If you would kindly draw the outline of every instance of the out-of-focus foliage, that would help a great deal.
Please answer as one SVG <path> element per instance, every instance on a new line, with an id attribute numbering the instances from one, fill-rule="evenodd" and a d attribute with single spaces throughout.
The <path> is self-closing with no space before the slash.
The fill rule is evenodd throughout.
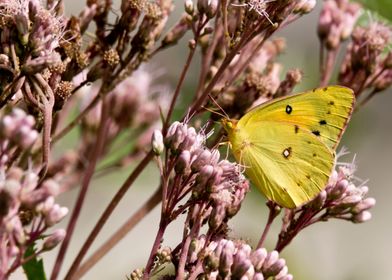
<path id="1" fill-rule="evenodd" d="M 358 2 L 362 4 L 367 8 L 372 11 L 373 11 L 382 16 L 390 22 L 392 23 L 392 1 L 388 0 L 356 0 L 356 2 Z"/>

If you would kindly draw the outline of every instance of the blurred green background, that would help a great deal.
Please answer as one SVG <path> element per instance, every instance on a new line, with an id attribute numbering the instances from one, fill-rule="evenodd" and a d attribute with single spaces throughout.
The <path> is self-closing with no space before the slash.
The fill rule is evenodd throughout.
<path id="1" fill-rule="evenodd" d="M 335 220 L 314 225 L 302 232 L 281 255 L 286 259 L 289 271 L 297 279 L 312 280 L 358 280 L 373 279 L 388 280 L 392 279 L 392 130 L 392 92 L 391 90 L 373 98 L 366 107 L 355 113 L 340 146 L 346 146 L 352 153 L 343 159 L 350 161 L 355 154 L 358 166 L 357 177 L 368 181 L 371 196 L 376 198 L 377 204 L 372 211 L 373 218 L 365 224 L 355 224 Z M 160 212 L 156 209 L 147 217 L 116 247 L 82 279 L 124 279 L 134 269 L 145 265 L 157 229 Z M 287 49 L 280 59 L 286 71 L 291 68 L 300 68 L 304 70 L 304 81 L 295 91 L 316 87 L 318 77 L 318 52 L 319 46 L 316 34 L 317 23 L 321 2 L 316 9 L 276 35 L 287 39 Z M 128 169 L 96 181 L 90 190 L 63 267 L 67 268 L 97 220 L 115 192 L 133 167 L 131 165 Z M 151 164 L 126 196 L 94 244 L 93 250 L 126 220 L 153 192 L 158 184 L 158 175 L 157 168 Z M 252 189 L 246 199 L 240 212 L 231 222 L 233 229 L 231 236 L 244 239 L 255 245 L 265 224 L 267 212 L 262 195 L 257 191 Z M 162 53 L 153 61 L 154 66 L 165 71 L 165 78 L 174 86 L 186 57 L 187 40 L 182 40 L 178 46 Z M 182 234 L 182 220 L 177 220 L 168 230 L 164 240 L 165 245 L 176 245 Z M 195 59 L 185 85 L 183 94 L 191 91 L 195 85 L 199 61 Z M 74 190 L 59 197 L 60 205 L 72 207 L 78 191 Z M 84 4 L 83 1 L 69 1 L 65 2 L 67 14 L 78 14 Z M 278 219 L 267 240 L 267 249 L 271 250 L 275 244 L 280 223 Z M 45 270 L 50 272 L 57 252 L 45 253 Z M 385 0 L 382 9 L 386 17 L 391 18 L 391 0 Z M 175 13 L 180 14 L 182 10 L 182 1 L 176 1 Z M 60 225 L 66 227 L 67 219 Z M 20 275 L 15 274 L 14 279 L 19 279 Z"/>

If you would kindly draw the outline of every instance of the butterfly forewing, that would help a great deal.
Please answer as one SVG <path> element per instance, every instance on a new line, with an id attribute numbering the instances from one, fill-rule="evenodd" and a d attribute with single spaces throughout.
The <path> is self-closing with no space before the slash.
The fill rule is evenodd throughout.
<path id="1" fill-rule="evenodd" d="M 240 119 L 238 123 L 238 127 L 245 127 L 266 121 L 270 121 L 294 124 L 295 131 L 301 128 L 313 134 L 329 147 L 335 149 L 339 141 L 353 110 L 353 104 L 355 100 L 352 89 L 338 86 L 328 86 L 330 87 L 321 88 L 295 95 L 275 100 L 261 105 L 252 110 Z"/>

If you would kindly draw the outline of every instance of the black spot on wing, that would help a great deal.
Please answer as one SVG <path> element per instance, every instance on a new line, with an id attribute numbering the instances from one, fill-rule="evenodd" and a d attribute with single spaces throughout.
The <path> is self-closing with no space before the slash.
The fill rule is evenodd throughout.
<path id="1" fill-rule="evenodd" d="M 285 149 L 284 149 L 282 153 L 282 154 L 285 159 L 287 159 L 291 156 L 292 150 L 292 149 L 293 148 L 289 147 Z"/>
<path id="2" fill-rule="evenodd" d="M 320 120 L 319 123 L 321 125 L 326 125 L 327 124 L 326 120 Z"/>
<path id="3" fill-rule="evenodd" d="M 334 101 L 330 101 L 329 104 L 330 105 L 334 105 L 335 104 Z"/>
<path id="4" fill-rule="evenodd" d="M 296 125 L 294 125 L 294 129 L 295 133 L 298 133 L 299 129 L 300 128 Z"/>
<path id="5" fill-rule="evenodd" d="M 320 131 L 316 130 L 315 130 L 311 132 L 313 133 L 313 134 L 317 136 L 320 136 Z"/>
<path id="6" fill-rule="evenodd" d="M 323 88 L 323 91 L 328 91 L 328 87 L 324 87 L 326 88 Z"/>
<path id="7" fill-rule="evenodd" d="M 317 156 L 316 153 L 313 153 L 313 157 L 316 157 Z"/>
<path id="8" fill-rule="evenodd" d="M 291 114 L 292 110 L 293 110 L 291 106 L 289 105 L 287 105 L 286 108 L 286 112 L 287 114 Z"/>

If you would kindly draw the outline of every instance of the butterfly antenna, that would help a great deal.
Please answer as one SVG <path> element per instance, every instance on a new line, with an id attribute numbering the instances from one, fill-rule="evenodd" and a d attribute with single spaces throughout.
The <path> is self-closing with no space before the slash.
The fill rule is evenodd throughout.
<path id="1" fill-rule="evenodd" d="M 216 114 L 224 118 L 227 118 L 226 115 L 222 114 L 219 112 L 204 106 L 202 106 L 205 110 L 211 112 L 211 113 Z"/>
<path id="2" fill-rule="evenodd" d="M 211 101 L 221 110 L 223 114 L 220 114 L 216 112 L 215 113 L 227 119 L 230 119 L 229 115 L 225 112 L 225 111 L 216 101 L 210 94 L 208 95 Z"/>

